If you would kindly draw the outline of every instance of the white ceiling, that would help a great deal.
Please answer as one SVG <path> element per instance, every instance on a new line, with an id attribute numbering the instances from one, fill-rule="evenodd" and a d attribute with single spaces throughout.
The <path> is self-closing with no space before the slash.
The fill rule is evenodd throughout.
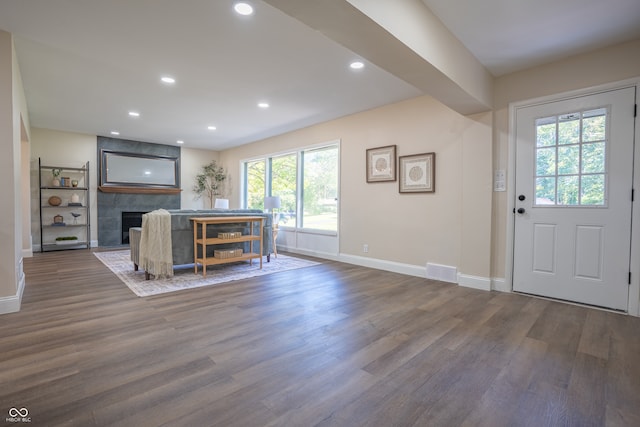
<path id="1" fill-rule="evenodd" d="M 640 0 L 421 0 L 425 4 L 495 77 L 557 60 L 569 56 L 640 38 Z"/>
<path id="2" fill-rule="evenodd" d="M 0 29 L 13 33 L 32 125 L 36 127 L 108 136 L 112 130 L 119 130 L 120 138 L 170 144 L 183 139 L 185 147 L 220 150 L 419 95 L 423 92 L 365 60 L 366 68 L 353 72 L 347 65 L 358 56 L 330 39 L 260 0 L 251 0 L 256 10 L 252 17 L 240 17 L 232 11 L 233 0 L 1 0 L 0 5 Z M 640 0 L 540 0 L 535 1 L 516 0 L 422 0 L 494 75 L 500 75 L 576 53 L 640 37 Z M 176 77 L 176 84 L 168 87 L 159 81 L 164 74 Z M 259 101 L 267 101 L 272 106 L 265 111 L 256 107 Z M 130 110 L 140 111 L 141 117 L 133 119 L 128 116 Z M 211 125 L 218 127 L 214 132 L 206 128 Z"/>

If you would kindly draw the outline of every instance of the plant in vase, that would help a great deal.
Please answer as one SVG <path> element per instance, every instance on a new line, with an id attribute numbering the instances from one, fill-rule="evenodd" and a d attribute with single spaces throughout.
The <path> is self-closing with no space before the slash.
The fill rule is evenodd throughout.
<path id="1" fill-rule="evenodd" d="M 57 245 L 71 244 L 75 244 L 78 240 L 79 239 L 75 236 L 60 236 L 62 237 L 57 237 L 55 241 Z"/>
<path id="2" fill-rule="evenodd" d="M 196 181 L 193 187 L 193 191 L 196 195 L 196 199 L 206 195 L 209 200 L 210 209 L 213 209 L 216 197 L 226 194 L 226 186 L 230 179 L 230 178 L 223 166 L 219 166 L 215 160 L 213 160 L 208 164 L 202 167 L 201 172 L 195 176 Z"/>
<path id="3" fill-rule="evenodd" d="M 52 185 L 56 187 L 59 187 L 60 185 L 60 179 L 59 179 L 61 172 L 62 174 L 62 169 L 57 168 L 53 168 L 51 171 L 52 175 Z"/>

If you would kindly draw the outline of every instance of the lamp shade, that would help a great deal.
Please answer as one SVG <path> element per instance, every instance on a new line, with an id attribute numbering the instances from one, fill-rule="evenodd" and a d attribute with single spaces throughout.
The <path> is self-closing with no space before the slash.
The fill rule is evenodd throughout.
<path id="1" fill-rule="evenodd" d="M 279 196 L 271 196 L 269 197 L 265 197 L 264 202 L 264 206 L 265 210 L 271 210 L 276 208 L 280 208 L 281 204 L 281 201 Z"/>
<path id="2" fill-rule="evenodd" d="M 220 209 L 229 209 L 229 201 L 230 200 L 226 199 L 217 198 L 215 201 L 214 207 Z"/>

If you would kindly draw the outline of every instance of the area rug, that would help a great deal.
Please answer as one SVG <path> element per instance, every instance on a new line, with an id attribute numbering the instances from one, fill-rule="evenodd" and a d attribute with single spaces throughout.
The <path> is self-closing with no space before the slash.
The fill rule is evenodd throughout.
<path id="1" fill-rule="evenodd" d="M 276 258 L 272 255 L 271 262 L 263 262 L 263 269 L 259 268 L 259 260 L 254 260 L 251 265 L 246 261 L 215 266 L 210 266 L 207 270 L 207 274 L 204 278 L 199 267 L 199 274 L 195 274 L 193 266 L 182 266 L 174 269 L 174 277 L 165 279 L 156 279 L 146 280 L 144 271 L 134 271 L 129 250 L 119 250 L 115 251 L 95 252 L 95 256 L 103 263 L 138 296 L 142 297 L 212 285 L 295 269 L 318 265 L 318 262 L 311 261 L 281 254 Z"/>

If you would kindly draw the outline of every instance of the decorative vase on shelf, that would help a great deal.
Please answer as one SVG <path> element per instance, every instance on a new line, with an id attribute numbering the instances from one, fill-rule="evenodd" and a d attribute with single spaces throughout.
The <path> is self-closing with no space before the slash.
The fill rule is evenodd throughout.
<path id="1" fill-rule="evenodd" d="M 52 186 L 56 187 L 60 187 L 61 183 L 59 178 L 62 172 L 62 169 L 58 168 L 54 168 L 51 170 L 52 176 Z"/>
<path id="2" fill-rule="evenodd" d="M 71 203 L 72 203 L 76 204 L 80 202 L 80 198 L 78 194 L 75 193 L 71 195 Z"/>

